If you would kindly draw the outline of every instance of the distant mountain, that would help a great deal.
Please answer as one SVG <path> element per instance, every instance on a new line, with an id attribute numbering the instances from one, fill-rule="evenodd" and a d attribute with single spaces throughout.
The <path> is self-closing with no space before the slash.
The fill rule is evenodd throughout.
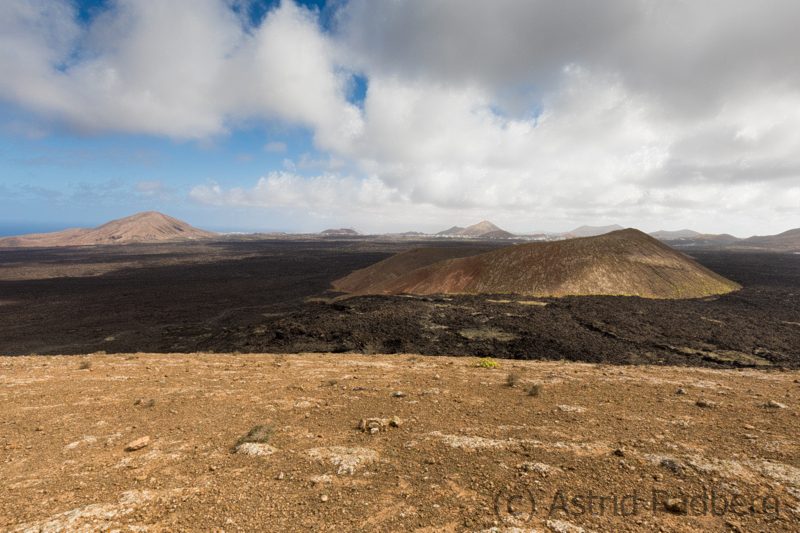
<path id="1" fill-rule="evenodd" d="M 74 228 L 57 232 L 25 235 L 0 239 L 0 247 L 53 247 L 160 242 L 203 239 L 214 237 L 216 233 L 201 230 L 179 220 L 157 212 L 150 211 L 115 220 L 93 229 Z"/>
<path id="2" fill-rule="evenodd" d="M 627 229 L 595 237 L 515 245 L 477 254 L 470 253 L 455 259 L 452 251 L 431 249 L 413 250 L 399 254 L 364 269 L 356 271 L 334 283 L 335 289 L 362 294 L 515 294 L 545 297 L 555 297 L 571 295 L 620 295 L 670 299 L 703 297 L 737 290 L 740 286 L 707 269 L 680 252 L 635 229 Z"/>
<path id="3" fill-rule="evenodd" d="M 565 236 L 576 237 L 590 237 L 602 235 L 615 231 L 624 230 L 623 226 L 616 225 L 602 226 L 589 226 L 585 225 L 577 228 L 564 234 Z"/>
<path id="4" fill-rule="evenodd" d="M 734 245 L 742 240 L 730 234 L 701 234 L 696 236 L 683 238 L 671 239 L 665 238 L 661 240 L 672 246 L 680 248 L 700 248 L 727 249 Z"/>
<path id="5" fill-rule="evenodd" d="M 442 236 L 473 238 L 496 239 L 503 239 L 513 237 L 512 233 L 503 230 L 491 222 L 485 220 L 465 228 L 457 226 L 452 227 L 436 234 Z"/>
<path id="6" fill-rule="evenodd" d="M 361 234 L 353 229 L 349 228 L 336 228 L 334 229 L 327 229 L 321 232 L 320 235 L 331 236 L 357 236 Z"/>
<path id="7" fill-rule="evenodd" d="M 677 230 L 673 231 L 662 230 L 650 233 L 651 236 L 660 240 L 668 240 L 689 239 L 699 237 L 703 234 L 692 230 L 686 229 L 681 230 Z"/>
<path id="8" fill-rule="evenodd" d="M 444 236 L 449 236 L 460 235 L 465 229 L 465 228 L 458 226 L 454 226 L 450 228 L 441 232 L 437 233 L 437 235 Z"/>
<path id="9" fill-rule="evenodd" d="M 785 251 L 800 252 L 800 228 L 796 228 L 776 235 L 768 236 L 755 236 L 745 239 L 740 240 L 734 244 L 736 248 L 743 248 L 773 251 Z"/>

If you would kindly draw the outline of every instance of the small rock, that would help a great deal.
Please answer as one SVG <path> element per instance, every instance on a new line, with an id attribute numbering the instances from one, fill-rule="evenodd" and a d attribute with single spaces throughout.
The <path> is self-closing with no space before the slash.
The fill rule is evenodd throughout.
<path id="1" fill-rule="evenodd" d="M 751 431 L 756 429 L 753 425 L 747 424 L 745 424 L 741 427 L 746 430 L 750 430 Z"/>
<path id="2" fill-rule="evenodd" d="M 743 530 L 741 528 L 738 524 L 732 521 L 729 520 L 725 522 L 725 525 L 729 528 L 735 533 L 742 533 Z"/>
<path id="3" fill-rule="evenodd" d="M 695 402 L 696 407 L 697 406 L 703 408 L 712 408 L 716 407 L 716 403 L 712 401 L 704 399 L 700 399 Z"/>
<path id="4" fill-rule="evenodd" d="M 681 387 L 676 390 L 675 394 L 680 395 L 685 395 L 689 393 L 685 389 Z"/>
<path id="5" fill-rule="evenodd" d="M 774 409 L 784 409 L 788 406 L 782 403 L 781 403 L 774 400 L 769 400 L 764 406 L 765 408 Z"/>
<path id="6" fill-rule="evenodd" d="M 234 451 L 238 454 L 252 456 L 266 456 L 271 455 L 277 451 L 276 448 L 264 443 L 244 442 L 246 443 L 239 444 Z"/>
<path id="7" fill-rule="evenodd" d="M 392 397 L 399 398 L 405 397 L 406 395 L 406 393 L 401 391 L 396 391 L 392 393 Z"/>
<path id="8" fill-rule="evenodd" d="M 625 455 L 624 449 L 618 448 L 612 452 L 613 454 L 614 455 L 620 457 L 624 457 Z"/>
<path id="9" fill-rule="evenodd" d="M 660 466 L 672 472 L 673 474 L 680 475 L 683 473 L 684 469 L 682 464 L 675 460 L 670 458 L 664 458 L 659 462 Z"/>
<path id="10" fill-rule="evenodd" d="M 36 432 L 42 432 L 44 431 L 44 427 L 42 426 L 37 426 L 35 429 Z"/>
<path id="11" fill-rule="evenodd" d="M 323 503 L 328 501 L 329 499 L 328 495 L 323 494 L 323 495 L 320 496 L 320 501 L 323 502 Z"/>
<path id="12" fill-rule="evenodd" d="M 375 418 L 369 418 L 365 419 L 360 420 L 358 428 L 363 431 L 372 434 L 378 433 L 381 429 L 385 427 L 385 423 L 383 419 Z"/>
<path id="13" fill-rule="evenodd" d="M 375 434 L 381 431 L 385 431 L 389 427 L 401 427 L 404 423 L 398 416 L 394 416 L 389 419 L 383 418 L 373 418 L 361 419 L 358 426 L 360 430 L 371 434 Z"/>
<path id="14" fill-rule="evenodd" d="M 544 463 L 534 462 L 526 462 L 521 464 L 517 468 L 522 470 L 526 472 L 535 472 L 540 474 L 546 477 L 550 474 L 562 472 L 561 468 L 549 465 Z"/>
<path id="15" fill-rule="evenodd" d="M 275 478 L 277 480 L 282 480 L 286 477 L 285 476 L 284 472 L 279 472 Z"/>
<path id="16" fill-rule="evenodd" d="M 586 411 L 586 408 L 581 406 L 563 405 L 558 405 L 557 408 L 559 411 L 571 413 L 582 413 Z"/>
<path id="17" fill-rule="evenodd" d="M 125 447 L 125 451 L 131 452 L 139 450 L 149 445 L 150 441 L 150 436 L 144 436 L 128 443 Z"/>
<path id="18" fill-rule="evenodd" d="M 684 503 L 682 499 L 676 498 L 670 498 L 664 502 L 665 509 L 672 513 L 678 514 L 682 514 L 685 512 Z"/>

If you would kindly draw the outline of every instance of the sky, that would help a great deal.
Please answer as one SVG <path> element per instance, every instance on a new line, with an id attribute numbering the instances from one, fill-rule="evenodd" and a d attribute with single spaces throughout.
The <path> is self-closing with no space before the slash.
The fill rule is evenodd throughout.
<path id="1" fill-rule="evenodd" d="M 0 235 L 93 225 L 145 210 L 158 210 L 204 228 L 222 231 L 317 231 L 330 227 L 352 227 L 362 232 L 434 231 L 487 219 L 512 232 L 565 231 L 580 225 L 618 224 L 648 231 L 689 228 L 709 233 L 772 234 L 800 226 L 800 36 L 800 4 L 794 0 L 568 0 L 270 0 L 2 0 L 0 8 Z"/>

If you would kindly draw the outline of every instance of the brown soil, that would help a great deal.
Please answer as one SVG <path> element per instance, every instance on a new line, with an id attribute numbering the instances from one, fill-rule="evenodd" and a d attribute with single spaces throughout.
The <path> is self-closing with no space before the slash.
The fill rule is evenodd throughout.
<path id="1" fill-rule="evenodd" d="M 126 356 L 24 357 L 0 359 L 0 480 L 0 529 L 7 531 L 357 531 L 685 531 L 797 531 L 800 518 L 800 372 L 729 371 L 692 368 L 624 367 L 553 362 L 501 361 L 499 368 L 480 368 L 474 358 L 332 355 L 135 355 Z M 592 513 L 566 500 L 566 511 L 551 508 L 559 493 L 567 498 L 592 495 Z M 716 493 L 716 515 L 701 508 L 703 491 Z M 697 497 L 687 514 L 681 497 Z M 614 513 L 613 496 L 628 503 Z M 736 509 L 721 506 L 738 494 Z M 659 491 L 655 514 L 651 507 L 654 490 Z M 531 496 L 538 504 L 531 517 Z M 634 513 L 632 494 L 640 498 Z"/>
<path id="2" fill-rule="evenodd" d="M 737 284 L 711 271 L 654 238 L 634 229 L 628 229 L 597 236 L 553 242 L 521 244 L 466 257 L 445 259 L 417 266 L 409 259 L 409 269 L 399 271 L 396 265 L 403 265 L 405 257 L 421 251 L 406 252 L 333 283 L 335 288 L 358 294 L 514 294 L 544 297 L 558 297 L 572 295 L 616 295 L 666 299 L 697 298 L 727 293 L 742 288 Z M 369 279 L 371 283 L 353 283 L 354 278 Z"/>

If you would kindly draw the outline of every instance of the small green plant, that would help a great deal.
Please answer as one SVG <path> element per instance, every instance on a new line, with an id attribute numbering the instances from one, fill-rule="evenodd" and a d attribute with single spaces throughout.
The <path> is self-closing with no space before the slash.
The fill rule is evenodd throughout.
<path id="1" fill-rule="evenodd" d="M 239 438 L 235 444 L 234 448 L 246 443 L 267 443 L 270 439 L 273 433 L 273 429 L 271 426 L 263 425 L 256 425 L 245 435 Z"/>
<path id="2" fill-rule="evenodd" d="M 481 358 L 476 364 L 477 367 L 491 369 L 500 367 L 498 363 L 491 358 Z"/>
<path id="3" fill-rule="evenodd" d="M 79 369 L 82 370 L 86 370 L 90 369 L 92 365 L 91 361 L 87 360 L 83 360 L 79 365 Z"/>
<path id="4" fill-rule="evenodd" d="M 540 395 L 541 391 L 541 386 L 538 384 L 533 384 L 528 387 L 527 394 L 532 397 L 537 397 Z"/>
<path id="5" fill-rule="evenodd" d="M 514 372 L 511 372 L 507 374 L 506 379 L 506 386 L 513 388 L 514 387 L 519 384 L 520 380 L 520 375 Z"/>

